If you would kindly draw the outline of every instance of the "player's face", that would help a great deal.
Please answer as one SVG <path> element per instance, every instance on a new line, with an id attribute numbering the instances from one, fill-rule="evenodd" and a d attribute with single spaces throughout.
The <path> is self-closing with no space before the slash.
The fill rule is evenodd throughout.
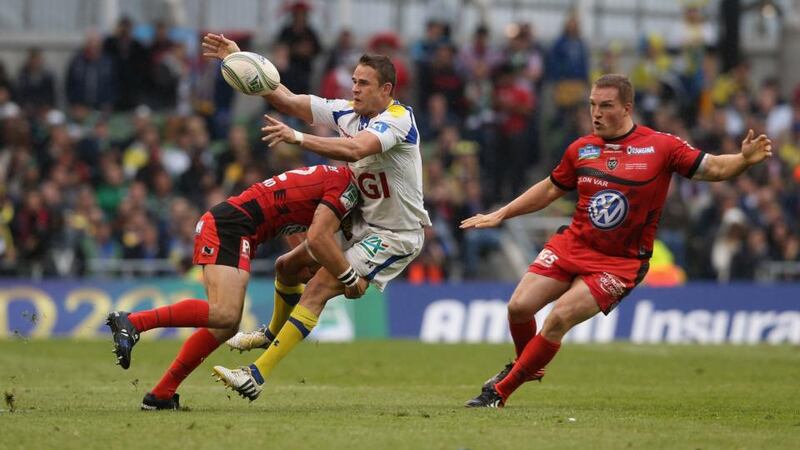
<path id="1" fill-rule="evenodd" d="M 390 97 L 385 86 L 389 86 L 389 90 L 391 85 L 387 83 L 383 87 L 380 83 L 377 71 L 371 67 L 362 65 L 358 65 L 354 71 L 352 79 L 353 109 L 358 115 L 371 116 L 377 114 L 385 109 Z"/>
<path id="2" fill-rule="evenodd" d="M 632 105 L 629 104 L 625 105 L 620 101 L 617 88 L 613 87 L 594 87 L 590 94 L 590 112 L 592 120 L 592 126 L 594 134 L 603 138 L 611 138 L 625 134 L 627 132 L 628 120 Z"/>

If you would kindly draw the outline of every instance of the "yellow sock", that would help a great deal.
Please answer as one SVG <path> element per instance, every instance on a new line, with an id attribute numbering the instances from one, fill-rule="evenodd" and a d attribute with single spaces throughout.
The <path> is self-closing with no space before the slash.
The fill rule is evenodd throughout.
<path id="1" fill-rule="evenodd" d="M 300 284 L 291 286 L 282 284 L 276 278 L 275 283 L 274 303 L 273 314 L 268 329 L 270 334 L 269 338 L 274 339 L 282 328 L 295 306 L 299 301 L 304 290 L 305 284 Z"/>
<path id="2" fill-rule="evenodd" d="M 318 316 L 301 305 L 297 305 L 285 324 L 278 333 L 275 339 L 265 352 L 254 362 L 264 380 L 268 377 L 270 373 L 279 362 L 286 355 L 300 342 L 307 336 L 316 325 L 318 321 Z"/>

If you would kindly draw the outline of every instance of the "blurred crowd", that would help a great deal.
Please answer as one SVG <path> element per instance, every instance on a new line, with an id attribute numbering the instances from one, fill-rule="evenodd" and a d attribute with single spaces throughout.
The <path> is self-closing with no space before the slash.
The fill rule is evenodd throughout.
<path id="1" fill-rule="evenodd" d="M 423 254 L 408 268 L 407 277 L 414 282 L 471 279 L 493 275 L 483 262 L 501 247 L 502 230 L 459 230 L 460 220 L 508 201 L 549 173 L 570 141 L 591 131 L 586 98 L 592 81 L 602 73 L 628 72 L 636 88 L 637 122 L 680 136 L 708 153 L 735 153 L 748 128 L 770 135 L 777 157 L 731 181 L 722 183 L 673 182 L 659 231 L 659 248 L 687 279 L 735 280 L 760 278 L 764 261 L 800 262 L 800 203 L 796 181 L 800 180 L 800 90 L 794 98 L 782 99 L 777 78 L 753 80 L 746 59 L 722 65 L 700 11 L 690 9 L 675 36 L 643 35 L 632 64 L 623 65 L 622 46 L 612 43 L 593 55 L 576 16 L 567 16 L 561 35 L 551 42 L 540 42 L 531 24 L 511 24 L 502 31 L 479 26 L 465 43 L 453 40 L 449 23 L 431 20 L 422 39 L 409 42 L 392 33 L 380 33 L 360 43 L 350 30 L 342 30 L 334 42 L 322 42 L 309 22 L 310 6 L 298 1 L 286 12 L 286 23 L 265 52 L 281 71 L 283 83 L 295 92 L 309 92 L 332 98 L 349 98 L 352 68 L 364 50 L 391 56 L 398 71 L 396 98 L 413 106 L 422 142 L 425 199 L 433 220 Z M 217 61 L 202 59 L 164 23 L 151 24 L 148 40 L 138 39 L 133 21 L 124 17 L 109 36 L 89 33 L 66 67 L 52 68 L 40 49 L 32 48 L 18 74 L 10 74 L 0 62 L 0 273 L 21 276 L 80 276 L 104 271 L 106 263 L 123 260 L 170 261 L 169 269 L 150 269 L 150 274 L 184 273 L 190 268 L 195 222 L 203 211 L 253 183 L 294 167 L 327 162 L 288 144 L 268 150 L 259 140 L 260 116 L 234 117 L 235 92 L 222 81 Z M 574 198 L 568 195 L 543 214 L 569 216 Z M 283 244 L 275 241 L 260 248 L 258 256 L 269 259 L 283 251 Z M 252 51 L 251 35 L 225 34 Z M 798 271 L 779 275 L 782 279 L 797 278 Z M 307 128 L 310 133 L 327 134 L 326 130 Z"/>

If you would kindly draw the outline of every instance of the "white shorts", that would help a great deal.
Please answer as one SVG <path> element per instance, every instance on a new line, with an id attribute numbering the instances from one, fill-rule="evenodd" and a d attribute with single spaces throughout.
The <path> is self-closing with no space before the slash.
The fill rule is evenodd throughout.
<path id="1" fill-rule="evenodd" d="M 344 241 L 342 246 L 345 257 L 359 275 L 370 281 L 374 286 L 383 291 L 387 283 L 396 277 L 404 270 L 406 266 L 418 256 L 422 249 L 424 241 L 424 232 L 422 228 L 418 230 L 394 231 L 369 225 L 358 217 L 353 219 L 352 238 Z"/>

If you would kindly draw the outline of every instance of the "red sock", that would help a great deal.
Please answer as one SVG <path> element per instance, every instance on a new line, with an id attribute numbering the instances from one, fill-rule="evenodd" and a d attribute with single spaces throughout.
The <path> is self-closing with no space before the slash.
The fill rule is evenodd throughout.
<path id="1" fill-rule="evenodd" d="M 554 357 L 560 347 L 560 343 L 551 342 L 546 339 L 540 333 L 531 340 L 517 360 L 508 376 L 494 386 L 497 391 L 505 400 L 520 386 L 539 370 L 546 366 Z"/>
<path id="2" fill-rule="evenodd" d="M 167 327 L 208 327 L 209 307 L 208 301 L 194 299 L 188 299 L 179 302 L 172 305 L 139 312 L 131 313 L 128 317 L 140 333 L 154 328 Z"/>
<path id="3" fill-rule="evenodd" d="M 517 323 L 513 323 L 509 316 L 509 328 L 515 347 L 517 359 L 519 358 L 529 341 L 536 335 L 537 325 L 534 317 L 529 322 Z"/>
<path id="4" fill-rule="evenodd" d="M 151 392 L 157 399 L 167 399 L 172 398 L 180 383 L 197 367 L 202 363 L 204 359 L 216 349 L 220 344 L 211 332 L 207 328 L 202 328 L 193 333 L 185 342 L 171 365 L 167 370 L 158 384 Z"/>

